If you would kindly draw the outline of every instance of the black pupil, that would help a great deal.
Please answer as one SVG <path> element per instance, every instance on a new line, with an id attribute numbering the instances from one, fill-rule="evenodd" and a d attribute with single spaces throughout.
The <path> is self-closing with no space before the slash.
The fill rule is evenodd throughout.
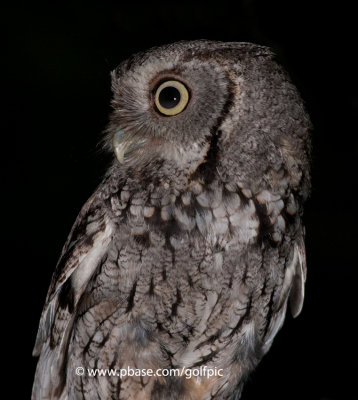
<path id="1" fill-rule="evenodd" d="M 168 86 L 164 88 L 163 88 L 160 93 L 158 99 L 160 104 L 163 108 L 170 109 L 175 107 L 180 101 L 180 93 L 178 89 L 172 86 Z"/>

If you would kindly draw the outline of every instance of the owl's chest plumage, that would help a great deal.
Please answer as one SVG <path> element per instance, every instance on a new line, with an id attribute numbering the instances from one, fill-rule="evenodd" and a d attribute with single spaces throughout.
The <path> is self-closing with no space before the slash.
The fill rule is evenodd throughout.
<path id="1" fill-rule="evenodd" d="M 158 347 L 158 360 L 153 364 L 192 367 L 210 363 L 216 357 L 215 364 L 219 366 L 217 357 L 227 366 L 231 364 L 231 356 L 239 352 L 238 339 L 244 335 L 249 335 L 253 348 L 260 343 L 269 328 L 269 308 L 274 296 L 279 297 L 284 274 L 285 261 L 290 255 L 290 247 L 282 241 L 286 228 L 281 215 L 285 203 L 277 196 L 272 196 L 266 190 L 256 195 L 236 185 L 220 183 L 214 180 L 209 186 L 193 180 L 182 192 L 166 187 L 149 187 L 153 190 L 135 190 L 126 184 L 106 199 L 109 214 L 116 227 L 108 250 L 86 291 L 79 315 L 96 306 L 97 332 L 102 332 L 101 339 L 111 337 L 118 346 L 136 347 L 144 349 L 151 346 Z M 104 345 L 97 359 L 106 364 L 111 350 Z M 88 327 L 79 320 L 76 328 L 79 338 Z M 98 344 L 83 341 L 80 349 L 90 349 Z M 102 324 L 101 318 L 111 316 L 106 324 Z M 271 243 L 266 249 L 264 243 L 270 238 Z M 121 333 L 117 332 L 114 326 L 120 326 Z M 254 334 L 253 317 L 257 326 Z M 119 364 L 129 362 L 125 357 Z"/>

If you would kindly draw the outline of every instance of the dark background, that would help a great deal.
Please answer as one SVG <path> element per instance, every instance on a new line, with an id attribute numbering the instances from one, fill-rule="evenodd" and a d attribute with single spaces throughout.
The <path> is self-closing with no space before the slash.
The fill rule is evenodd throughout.
<path id="1" fill-rule="evenodd" d="M 19 328 L 11 324 L 9 343 L 15 337 L 10 359 L 23 372 L 14 389 L 14 398 L 29 398 L 36 361 L 31 356 L 39 318 L 51 276 L 62 246 L 79 210 L 99 182 L 109 161 L 96 148 L 109 113 L 110 89 L 109 71 L 132 53 L 153 46 L 178 40 L 206 38 L 227 41 L 251 41 L 272 47 L 298 87 L 305 101 L 315 128 L 313 135 L 313 191 L 306 208 L 308 275 L 303 313 L 294 321 L 289 315 L 285 325 L 278 335 L 271 350 L 251 377 L 244 391 L 243 399 L 311 399 L 328 400 L 356 398 L 356 360 L 354 354 L 357 336 L 356 319 L 357 265 L 355 261 L 357 244 L 356 201 L 353 191 L 356 184 L 356 165 L 358 153 L 356 123 L 358 103 L 355 59 L 357 51 L 353 11 L 342 1 L 330 6 L 329 2 L 299 1 L 247 1 L 185 4 L 179 1 L 141 4 L 131 0 L 121 5 L 119 1 L 56 2 L 41 3 L 34 1 L 9 5 L 1 16 L 8 29 L 8 49 L 1 47 L 2 63 L 9 67 L 3 77 L 4 84 L 3 98 L 8 106 L 5 116 L 10 125 L 2 132 L 3 159 L 6 163 L 5 176 L 2 180 L 2 199 L 6 201 L 1 220 L 9 223 L 7 227 L 2 226 L 5 267 L 11 276 L 3 281 L 2 288 L 8 294 L 4 309 L 15 315 Z"/>

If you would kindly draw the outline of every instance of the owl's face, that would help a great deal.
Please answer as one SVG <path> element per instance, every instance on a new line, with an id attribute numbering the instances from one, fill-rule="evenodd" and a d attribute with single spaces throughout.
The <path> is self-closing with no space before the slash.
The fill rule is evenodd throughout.
<path id="1" fill-rule="evenodd" d="M 265 48 L 250 44 L 197 41 L 193 42 L 182 42 L 148 51 L 134 56 L 120 65 L 112 74 L 113 100 L 113 111 L 108 137 L 118 161 L 125 167 L 135 165 L 136 170 L 147 169 L 149 165 L 170 165 L 186 174 L 192 174 L 209 161 L 220 167 L 222 176 L 235 174 L 242 180 L 254 181 L 258 172 L 262 175 L 271 165 L 273 170 L 285 163 L 287 170 L 297 170 L 296 180 L 301 179 L 302 164 L 307 165 L 307 139 L 309 122 L 296 91 L 278 65 L 273 61 L 271 52 Z"/>
<path id="2" fill-rule="evenodd" d="M 115 148 L 119 159 L 123 162 L 131 152 L 131 148 L 138 150 L 142 149 L 141 157 L 151 156 L 157 151 L 163 157 L 186 163 L 205 155 L 205 151 L 210 140 L 212 130 L 221 114 L 229 96 L 229 81 L 226 75 L 226 71 L 214 60 L 202 61 L 199 65 L 197 60 L 186 59 L 183 51 L 178 53 L 175 48 L 161 56 L 158 50 L 149 55 L 141 62 L 134 63 L 129 60 L 121 65 L 113 75 L 116 123 L 119 129 L 114 137 Z M 134 141 L 130 147 L 125 148 L 133 137 Z M 143 142 L 145 149 L 137 144 Z"/>

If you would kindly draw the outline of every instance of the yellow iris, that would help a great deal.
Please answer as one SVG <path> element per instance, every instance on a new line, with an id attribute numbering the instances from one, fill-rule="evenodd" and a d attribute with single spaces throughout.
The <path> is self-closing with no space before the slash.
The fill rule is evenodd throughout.
<path id="1" fill-rule="evenodd" d="M 157 89 L 155 93 L 154 101 L 157 108 L 159 112 L 167 116 L 172 116 L 176 115 L 180 113 L 184 110 L 187 105 L 189 101 L 189 94 L 188 90 L 185 85 L 178 81 L 173 80 L 169 80 L 162 83 Z"/>

